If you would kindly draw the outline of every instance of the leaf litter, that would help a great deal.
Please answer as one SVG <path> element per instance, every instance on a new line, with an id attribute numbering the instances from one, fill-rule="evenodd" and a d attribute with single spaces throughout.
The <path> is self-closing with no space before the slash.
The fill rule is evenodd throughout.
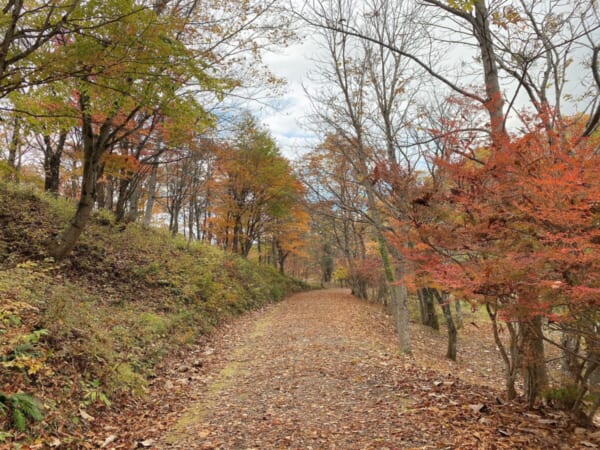
<path id="1" fill-rule="evenodd" d="M 99 446 L 116 435 L 104 448 L 147 448 L 181 450 L 208 449 L 526 449 L 598 448 L 598 436 L 588 433 L 577 435 L 566 415 L 554 410 L 528 411 L 521 402 L 502 402 L 502 385 L 493 387 L 489 379 L 473 384 L 471 375 L 463 378 L 459 364 L 440 361 L 440 370 L 434 370 L 434 357 L 428 356 L 415 358 L 397 354 L 395 336 L 381 307 L 360 301 L 340 289 L 297 294 L 280 303 L 246 315 L 227 325 L 183 353 L 173 356 L 153 381 L 146 399 L 134 401 L 128 406 L 132 414 L 108 416 L 94 422 L 90 435 Z M 418 353 L 427 352 L 425 348 L 417 348 Z"/>

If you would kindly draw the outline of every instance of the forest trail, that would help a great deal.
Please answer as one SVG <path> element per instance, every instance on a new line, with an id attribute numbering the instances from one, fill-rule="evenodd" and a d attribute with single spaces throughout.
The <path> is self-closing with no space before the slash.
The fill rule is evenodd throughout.
<path id="1" fill-rule="evenodd" d="M 470 385 L 449 374 L 445 375 L 416 366 L 411 358 L 397 355 L 395 340 L 380 309 L 354 298 L 345 289 L 301 293 L 235 323 L 221 338 L 223 345 L 214 351 L 224 353 L 180 391 L 187 407 L 173 415 L 173 419 L 153 448 L 164 449 L 402 449 L 483 448 L 560 448 L 564 445 L 573 449 L 573 443 L 547 416 L 545 422 L 534 414 L 518 413 L 513 406 L 509 412 L 495 402 L 496 392 L 481 386 Z M 215 350 L 210 348 L 203 353 L 209 355 Z"/>

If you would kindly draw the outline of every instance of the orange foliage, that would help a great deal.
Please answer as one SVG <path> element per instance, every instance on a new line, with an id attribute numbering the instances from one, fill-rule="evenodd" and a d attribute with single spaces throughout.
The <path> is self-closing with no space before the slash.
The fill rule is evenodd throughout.
<path id="1" fill-rule="evenodd" d="M 532 120 L 527 133 L 498 149 L 487 149 L 483 164 L 474 164 L 468 159 L 462 158 L 449 162 L 438 161 L 449 182 L 449 190 L 427 193 L 431 198 L 426 206 L 415 200 L 409 221 L 413 225 L 407 239 L 419 244 L 411 246 L 398 245 L 415 266 L 415 280 L 422 278 L 471 298 L 503 300 L 505 317 L 525 318 L 540 315 L 556 320 L 571 320 L 586 311 L 595 311 L 600 304 L 600 158 L 598 138 L 579 139 L 581 124 L 576 121 L 557 131 L 548 131 Z"/>

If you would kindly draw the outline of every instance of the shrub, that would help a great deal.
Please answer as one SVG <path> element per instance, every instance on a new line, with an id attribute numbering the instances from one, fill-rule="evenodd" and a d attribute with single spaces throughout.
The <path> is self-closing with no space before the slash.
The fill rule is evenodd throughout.
<path id="1" fill-rule="evenodd" d="M 21 432 L 25 430 L 28 420 L 37 421 L 35 422 L 43 420 L 43 415 L 41 411 L 41 407 L 36 399 L 30 395 L 23 393 L 17 393 L 9 395 L 0 392 L 0 412 L 10 417 L 14 429 Z"/>

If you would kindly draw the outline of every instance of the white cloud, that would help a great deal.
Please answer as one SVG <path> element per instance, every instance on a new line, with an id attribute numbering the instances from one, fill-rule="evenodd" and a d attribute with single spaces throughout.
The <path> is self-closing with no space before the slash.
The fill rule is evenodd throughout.
<path id="1" fill-rule="evenodd" d="M 266 54 L 264 59 L 271 71 L 278 77 L 285 79 L 287 83 L 283 96 L 274 103 L 272 108 L 263 108 L 259 114 L 261 122 L 267 126 L 273 136 L 279 144 L 283 154 L 290 159 L 296 159 L 316 144 L 317 138 L 315 134 L 303 125 L 311 110 L 310 101 L 303 89 L 303 85 L 311 87 L 308 75 L 312 64 L 310 59 L 319 52 L 319 45 L 313 40 L 306 39 L 302 42 L 291 45 L 278 52 L 273 52 Z"/>

